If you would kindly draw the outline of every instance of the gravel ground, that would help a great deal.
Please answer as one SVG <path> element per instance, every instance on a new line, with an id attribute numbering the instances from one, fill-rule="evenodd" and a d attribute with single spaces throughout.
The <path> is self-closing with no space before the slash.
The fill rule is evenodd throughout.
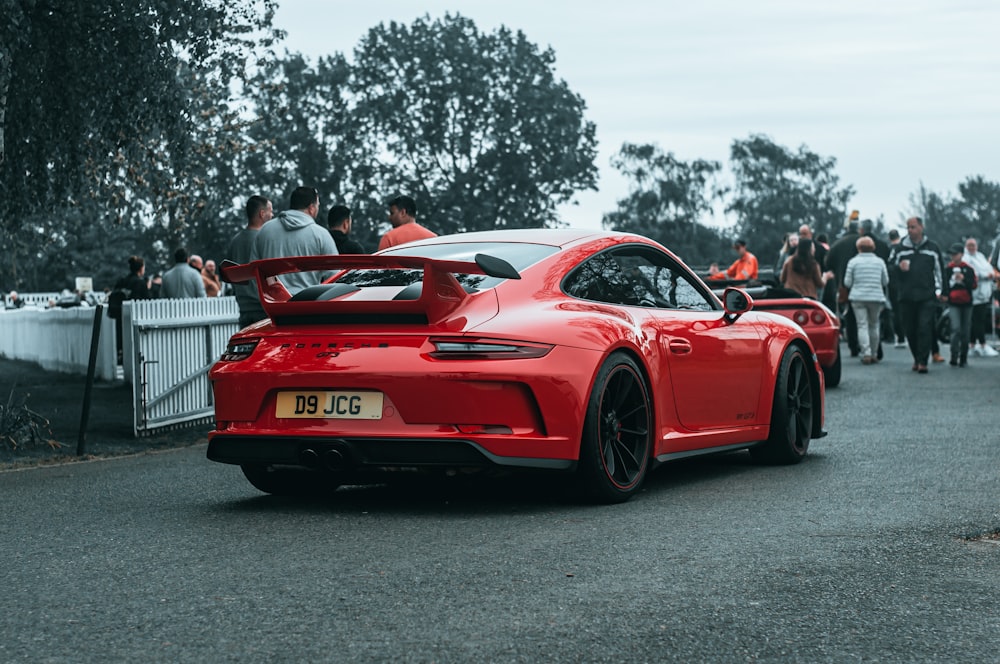
<path id="1" fill-rule="evenodd" d="M 204 423 L 137 438 L 133 432 L 132 387 L 123 381 L 109 382 L 97 381 L 92 388 L 82 456 L 79 452 L 87 377 L 48 371 L 33 363 L 0 358 L 0 468 L 5 468 L 147 452 L 195 444 L 206 441 L 208 428 Z M 25 408 L 38 416 L 35 430 L 43 435 L 41 439 L 32 440 L 23 429 L 12 431 L 13 421 L 25 418 Z"/>

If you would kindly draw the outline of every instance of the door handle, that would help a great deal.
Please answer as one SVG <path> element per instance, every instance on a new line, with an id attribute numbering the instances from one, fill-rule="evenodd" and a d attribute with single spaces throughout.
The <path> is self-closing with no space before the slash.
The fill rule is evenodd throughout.
<path id="1" fill-rule="evenodd" d="M 692 352 L 691 344 L 687 340 L 681 339 L 671 339 L 668 343 L 669 352 L 677 354 L 687 354 Z"/>

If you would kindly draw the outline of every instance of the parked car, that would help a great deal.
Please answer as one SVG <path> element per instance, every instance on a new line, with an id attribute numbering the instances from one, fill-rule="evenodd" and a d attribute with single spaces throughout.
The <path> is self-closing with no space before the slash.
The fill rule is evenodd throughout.
<path id="1" fill-rule="evenodd" d="M 208 458 L 241 466 L 248 480 L 261 491 L 277 494 L 328 492 L 336 487 L 417 472 L 464 473 L 519 469 L 571 473 L 586 497 L 600 502 L 620 502 L 637 493 L 651 467 L 675 458 L 746 449 L 761 463 L 796 463 L 805 456 L 811 439 L 824 435 L 824 382 L 812 343 L 801 327 L 781 317 L 755 311 L 753 300 L 743 289 L 727 289 L 720 298 L 671 252 L 648 238 L 630 234 L 573 229 L 497 231 L 446 236 L 403 245 L 375 254 L 272 259 L 221 268 L 225 281 L 256 280 L 268 319 L 237 332 L 210 373 L 215 398 L 216 428 L 209 436 Z M 292 271 L 335 271 L 326 282 L 289 295 L 277 277 Z"/>
<path id="2" fill-rule="evenodd" d="M 795 291 L 782 287 L 774 276 L 768 273 L 762 273 L 759 279 L 752 282 L 738 281 L 710 281 L 717 295 L 721 295 L 727 287 L 742 287 L 754 298 L 754 311 L 770 312 L 792 320 L 802 327 L 812 343 L 819 363 L 824 373 L 826 387 L 838 387 L 841 381 L 842 369 L 840 346 L 840 325 L 838 316 L 820 301 L 803 296 Z"/>

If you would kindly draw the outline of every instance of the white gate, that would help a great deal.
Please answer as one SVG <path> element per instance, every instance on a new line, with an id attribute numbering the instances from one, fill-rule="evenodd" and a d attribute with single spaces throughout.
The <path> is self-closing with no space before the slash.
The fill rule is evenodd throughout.
<path id="1" fill-rule="evenodd" d="M 229 339 L 238 329 L 238 309 L 234 297 L 216 298 L 132 300 L 123 303 L 123 361 L 125 374 L 132 386 L 133 395 L 134 431 L 137 436 L 149 433 L 153 430 L 183 423 L 211 422 L 214 416 L 213 397 L 207 374 L 209 369 L 224 351 Z"/>

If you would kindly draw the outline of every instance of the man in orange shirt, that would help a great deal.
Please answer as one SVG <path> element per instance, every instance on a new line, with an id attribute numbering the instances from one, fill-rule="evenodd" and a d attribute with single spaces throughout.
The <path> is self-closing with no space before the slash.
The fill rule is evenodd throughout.
<path id="1" fill-rule="evenodd" d="M 734 280 L 752 280 L 758 278 L 758 261 L 756 257 L 746 249 L 746 240 L 740 239 L 734 243 L 734 248 L 738 254 L 737 260 L 725 271 L 719 271 L 718 267 L 713 264 L 710 270 L 710 279 L 717 280 L 727 279 Z"/>
<path id="2" fill-rule="evenodd" d="M 389 220 L 393 228 L 381 237 L 377 250 L 382 250 L 390 247 L 436 236 L 436 234 L 416 222 L 416 203 L 410 196 L 398 196 L 389 202 Z"/>

